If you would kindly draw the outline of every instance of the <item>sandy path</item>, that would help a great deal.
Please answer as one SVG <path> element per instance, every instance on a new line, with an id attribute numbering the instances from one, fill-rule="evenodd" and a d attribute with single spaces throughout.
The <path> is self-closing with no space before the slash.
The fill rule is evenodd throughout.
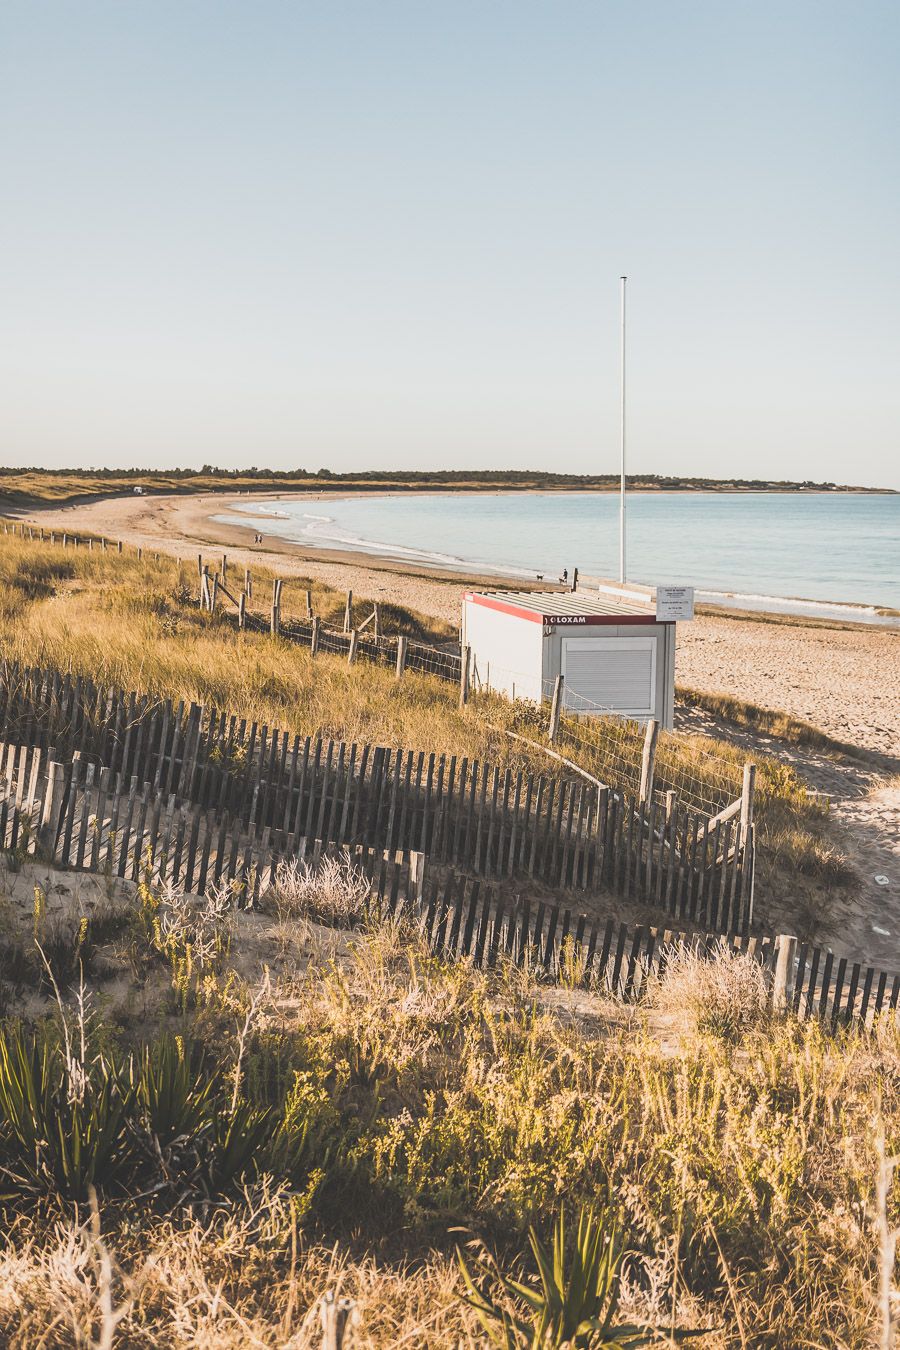
<path id="1" fill-rule="evenodd" d="M 834 844 L 855 868 L 859 884 L 855 891 L 830 892 L 821 913 L 818 939 L 851 958 L 900 972 L 900 777 L 887 776 L 876 767 L 845 759 L 838 760 L 807 747 L 791 745 L 757 732 L 722 723 L 700 709 L 683 707 L 676 711 L 676 724 L 683 729 L 722 736 L 745 749 L 750 757 L 772 756 L 790 764 L 810 789 L 828 798 Z"/>

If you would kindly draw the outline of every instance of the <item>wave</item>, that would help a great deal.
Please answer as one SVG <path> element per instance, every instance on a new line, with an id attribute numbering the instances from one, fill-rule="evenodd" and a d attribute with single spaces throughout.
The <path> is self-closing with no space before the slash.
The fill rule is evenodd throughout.
<path id="1" fill-rule="evenodd" d="M 311 526 L 302 532 L 306 538 L 312 536 L 321 541 L 325 541 L 380 556 L 409 557 L 435 565 L 450 567 L 456 570 L 470 571 L 474 568 L 488 568 L 492 571 L 514 571 L 517 575 L 522 569 L 510 569 L 504 566 L 499 567 L 481 563 L 449 554 L 345 534 L 317 529 Z M 522 571 L 521 575 L 532 575 Z"/>
<path id="2" fill-rule="evenodd" d="M 711 590 L 703 587 L 697 587 L 697 593 L 710 600 L 746 601 L 769 606 L 794 606 L 801 605 L 810 610 L 820 610 L 850 612 L 867 616 L 877 617 L 881 615 L 881 610 L 876 606 L 855 604 L 851 602 L 814 600 L 801 597 L 788 597 L 762 593 Z"/>

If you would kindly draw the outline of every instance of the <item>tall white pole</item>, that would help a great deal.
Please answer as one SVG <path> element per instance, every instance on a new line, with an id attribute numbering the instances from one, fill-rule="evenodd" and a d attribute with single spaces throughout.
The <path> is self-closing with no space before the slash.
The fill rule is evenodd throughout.
<path id="1" fill-rule="evenodd" d="M 620 523 L 619 574 L 620 583 L 626 582 L 626 400 L 626 277 L 622 275 L 621 281 L 621 459 L 619 525 Z"/>

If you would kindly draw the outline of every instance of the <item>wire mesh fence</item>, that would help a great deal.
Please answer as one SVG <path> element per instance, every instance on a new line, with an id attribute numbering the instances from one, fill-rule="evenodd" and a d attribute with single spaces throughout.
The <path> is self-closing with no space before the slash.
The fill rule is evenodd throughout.
<path id="1" fill-rule="evenodd" d="M 647 720 L 629 717 L 587 699 L 563 682 L 560 687 L 560 714 L 554 740 L 558 749 L 609 786 L 634 797 L 640 795 L 647 748 Z M 681 803 L 713 818 L 741 797 L 743 778 L 743 755 L 723 742 L 720 746 L 709 737 L 661 731 L 655 741 L 647 794 L 660 799 L 672 791 Z M 529 721 L 533 730 L 546 735 L 550 727 L 556 683 L 493 664 L 473 679 L 475 696 L 500 694 L 531 706 Z"/>

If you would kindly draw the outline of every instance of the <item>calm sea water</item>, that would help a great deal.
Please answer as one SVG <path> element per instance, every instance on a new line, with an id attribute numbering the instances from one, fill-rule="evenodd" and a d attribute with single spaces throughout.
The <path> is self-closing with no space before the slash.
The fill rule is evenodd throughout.
<path id="1" fill-rule="evenodd" d="M 637 582 L 690 584 L 708 594 L 730 594 L 763 608 L 772 597 L 900 609 L 900 495 L 631 493 L 628 498 L 628 576 Z M 226 518 L 310 545 L 357 549 L 439 566 L 554 578 L 565 568 L 608 577 L 618 572 L 618 497 L 603 493 L 539 493 L 535 494 L 378 496 L 332 500 L 311 497 L 302 501 L 248 502 Z"/>

